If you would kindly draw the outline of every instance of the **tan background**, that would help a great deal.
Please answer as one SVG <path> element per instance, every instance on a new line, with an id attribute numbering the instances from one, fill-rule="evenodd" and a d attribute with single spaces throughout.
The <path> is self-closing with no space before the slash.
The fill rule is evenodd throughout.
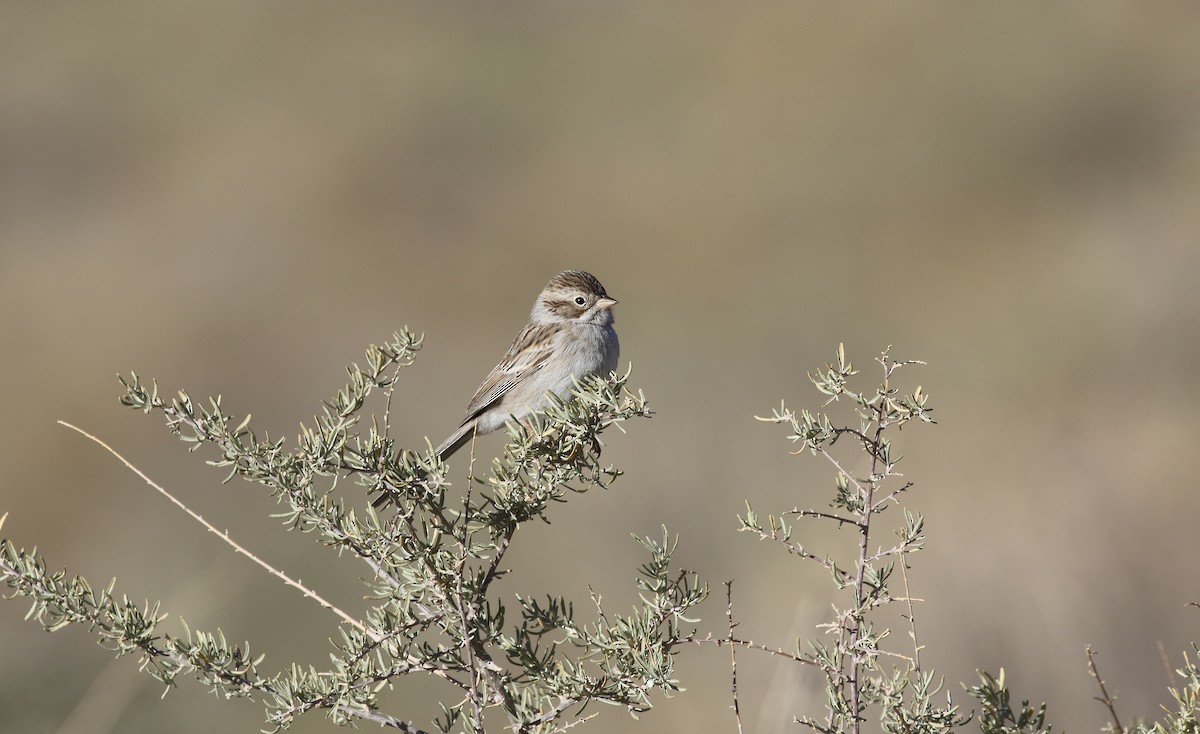
<path id="1" fill-rule="evenodd" d="M 557 591 L 584 601 L 589 582 L 619 609 L 632 602 L 632 573 L 642 557 L 628 533 L 654 534 L 663 522 L 682 535 L 680 561 L 716 584 L 734 576 L 743 634 L 780 645 L 810 635 L 831 601 L 828 579 L 735 530 L 745 498 L 764 511 L 825 502 L 833 478 L 816 460 L 788 456 L 782 430 L 752 420 L 777 404 L 817 405 L 803 374 L 831 357 L 839 340 L 864 367 L 882 346 L 931 363 L 908 377 L 930 391 L 941 425 L 903 434 L 913 505 L 928 515 L 929 550 L 914 560 L 924 654 L 957 694 L 976 668 L 1006 668 L 1017 695 L 1048 700 L 1055 725 L 1095 732 L 1104 720 L 1085 666 L 1084 643 L 1093 643 L 1127 720 L 1156 714 L 1179 654 L 1200 628 L 1195 540 L 1200 258 L 1200 5 L 1112 3 L 877 6 L 860 12 L 813 4 L 233 2 L 5 3 L 0 24 L 0 361 L 5 399 L 0 441 L 0 510 L 10 512 L 3 534 L 100 583 L 117 574 L 120 589 L 268 653 L 267 664 L 325 662 L 334 619 L 226 550 L 104 454 L 54 422 L 65 418 L 99 434 L 221 526 L 350 608 L 358 608 L 363 568 L 327 556 L 307 537 L 279 533 L 263 491 L 207 468 L 152 420 L 118 407 L 115 373 L 132 369 L 199 396 L 222 392 L 229 410 L 254 412 L 257 427 L 289 436 L 343 380 L 342 367 L 403 323 L 428 334 L 427 346 L 398 391 L 399 438 L 409 446 L 447 434 L 472 390 L 521 324 L 537 290 L 561 267 L 588 268 L 615 294 L 623 353 L 659 415 L 613 437 L 606 455 L 629 473 L 611 492 L 579 496 L 523 535 L 512 561 L 529 566 L 504 593 Z M 190 682 L 167 696 L 129 660 L 114 662 L 81 628 L 43 635 L 17 600 L 0 606 L 0 730 L 16 732 L 258 731 L 262 708 L 250 702 L 219 704 Z M 604 707 L 590 732 L 732 731 L 723 651 L 691 649 L 677 674 L 689 690 L 637 721 Z M 815 676 L 744 655 L 742 685 L 749 732 L 794 732 L 793 714 L 820 710 Z M 437 685 L 412 683 L 394 695 L 392 713 L 426 721 Z M 295 731 L 327 731 L 329 723 L 314 715 Z M 707 621 L 722 625 L 723 602 L 706 606 Z"/>

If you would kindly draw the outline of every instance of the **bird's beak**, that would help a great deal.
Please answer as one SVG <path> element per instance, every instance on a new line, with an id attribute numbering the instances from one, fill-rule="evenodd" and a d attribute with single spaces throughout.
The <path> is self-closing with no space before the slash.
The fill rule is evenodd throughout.
<path id="1" fill-rule="evenodd" d="M 597 301 L 597 307 L 601 309 L 609 309 L 613 306 L 619 303 L 616 299 L 614 299 L 607 297 L 603 297 Z"/>

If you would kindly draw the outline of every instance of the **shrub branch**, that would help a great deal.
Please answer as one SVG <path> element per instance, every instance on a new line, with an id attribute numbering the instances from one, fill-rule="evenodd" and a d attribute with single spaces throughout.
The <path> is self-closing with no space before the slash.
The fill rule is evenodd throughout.
<path id="1" fill-rule="evenodd" d="M 651 708 L 653 692 L 679 690 L 673 670 L 677 651 L 696 637 L 690 612 L 709 592 L 694 574 L 671 568 L 675 542 L 664 528 L 661 540 L 637 538 L 649 556 L 637 580 L 642 603 L 625 614 L 606 613 L 598 605 L 595 619 L 580 620 L 564 596 L 516 594 L 517 614 L 508 611 L 497 584 L 506 577 L 505 555 L 519 531 L 547 518 L 552 505 L 589 490 L 609 487 L 622 472 L 600 462 L 603 431 L 651 414 L 643 395 L 627 390 L 628 372 L 579 380 L 570 400 L 556 400 L 525 423 L 509 425 L 509 443 L 484 477 L 474 478 L 474 452 L 464 490 L 455 494 L 445 466 L 431 451 L 399 448 L 389 434 L 397 406 L 393 399 L 394 384 L 422 346 L 422 339 L 404 330 L 382 345 L 368 348 L 365 362 L 348 367 L 348 381 L 301 431 L 294 446 L 251 429 L 249 415 L 239 419 L 226 411 L 219 396 L 200 403 L 182 390 L 169 400 L 135 374 L 121 378 L 125 406 L 163 416 L 170 431 L 193 451 L 206 447 L 217 455 L 207 463 L 266 488 L 282 506 L 278 517 L 287 529 L 308 533 L 322 545 L 362 560 L 370 569 L 368 603 L 360 610 L 342 609 L 261 560 L 185 506 L 99 438 L 66 424 L 107 449 L 148 483 L 225 542 L 339 617 L 331 663 L 325 670 L 290 662 L 273 674 L 262 672 L 262 656 L 251 657 L 249 644 L 231 646 L 222 635 L 184 628 L 182 635 L 162 632 L 160 604 L 138 604 L 114 595 L 114 583 L 97 592 L 81 577 L 49 572 L 40 554 L 0 542 L 0 580 L 16 595 L 34 600 L 29 614 L 50 631 L 78 622 L 91 628 L 105 647 L 141 657 L 143 669 L 171 687 L 183 673 L 198 679 L 226 698 L 258 697 L 268 705 L 267 723 L 275 729 L 286 728 L 301 715 L 320 709 L 338 724 L 367 721 L 414 734 L 462 729 L 477 733 L 503 725 L 515 732 L 550 734 L 590 718 L 579 713 L 590 701 L 616 704 L 635 714 Z M 429 675 L 446 684 L 440 714 L 425 728 L 385 712 L 379 694 L 410 674 Z M 382 420 L 368 414 L 366 405 L 381 395 Z M 377 513 L 368 500 L 383 497 L 387 506 Z"/>

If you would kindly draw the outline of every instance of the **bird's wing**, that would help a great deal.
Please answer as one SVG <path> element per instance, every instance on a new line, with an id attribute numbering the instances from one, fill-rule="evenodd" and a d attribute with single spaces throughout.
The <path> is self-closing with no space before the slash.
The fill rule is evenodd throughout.
<path id="1" fill-rule="evenodd" d="M 558 327 L 529 323 L 518 335 L 504 356 L 479 387 L 469 403 L 462 424 L 466 424 L 493 406 L 510 390 L 544 367 L 552 353 L 553 336 L 557 333 Z"/>

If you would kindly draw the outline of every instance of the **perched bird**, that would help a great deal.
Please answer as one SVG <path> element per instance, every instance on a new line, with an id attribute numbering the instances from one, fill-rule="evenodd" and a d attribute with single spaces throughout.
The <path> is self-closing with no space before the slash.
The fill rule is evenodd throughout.
<path id="1" fill-rule="evenodd" d="M 535 301 L 528 323 L 518 334 L 499 363 L 491 371 L 470 400 L 459 428 L 437 447 L 436 454 L 444 460 L 477 435 L 494 432 L 511 419 L 519 420 L 547 405 L 547 392 L 566 399 L 576 380 L 595 373 L 604 374 L 617 368 L 619 345 L 611 309 L 618 301 L 608 296 L 600 282 L 591 274 L 576 270 L 566 270 L 553 277 Z M 390 495 L 385 493 L 372 502 L 379 509 L 389 501 Z"/>
<path id="2" fill-rule="evenodd" d="M 520 420 L 530 413 L 547 406 L 547 392 L 566 398 L 574 385 L 573 380 L 595 373 L 604 374 L 617 368 L 619 345 L 611 309 L 618 301 L 608 296 L 600 282 L 591 273 L 575 270 L 566 270 L 554 276 L 536 299 L 528 322 L 516 337 L 503 357 L 481 384 L 471 399 L 460 427 L 437 447 L 436 455 L 446 459 L 476 435 L 486 434 L 501 428 L 510 419 Z"/>

